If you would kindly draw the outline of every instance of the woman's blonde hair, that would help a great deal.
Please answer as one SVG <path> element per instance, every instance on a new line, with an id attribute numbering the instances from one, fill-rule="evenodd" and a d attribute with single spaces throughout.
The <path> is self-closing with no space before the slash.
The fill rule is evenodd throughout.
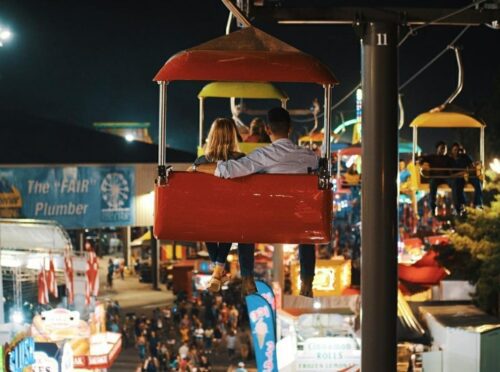
<path id="1" fill-rule="evenodd" d="M 217 118 L 213 122 L 207 138 L 204 154 L 207 159 L 212 162 L 220 160 L 227 161 L 230 157 L 231 153 L 239 152 L 236 126 L 233 120 L 228 118 Z"/>

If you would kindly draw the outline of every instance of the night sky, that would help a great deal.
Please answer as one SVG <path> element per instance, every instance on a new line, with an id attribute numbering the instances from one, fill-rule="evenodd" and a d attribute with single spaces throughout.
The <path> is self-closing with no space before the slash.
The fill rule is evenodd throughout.
<path id="1" fill-rule="evenodd" d="M 228 12 L 219 0 L 143 1 L 57 1 L 39 0 L 35 1 L 3 1 L 0 5 L 0 23 L 10 26 L 15 38 L 0 50 L 0 108 L 17 111 L 76 125 L 89 126 L 98 121 L 127 121 L 150 122 L 153 139 L 157 137 L 158 89 L 152 78 L 168 58 L 179 51 L 224 34 Z M 330 67 L 341 83 L 333 92 L 334 103 L 351 90 L 360 79 L 360 46 L 356 35 L 351 26 L 280 26 L 266 23 L 256 25 L 265 31 L 320 59 Z M 465 87 L 454 103 L 472 111 L 490 103 L 493 91 L 500 81 L 500 31 L 481 26 L 470 28 L 458 43 L 463 46 L 463 58 L 465 69 Z M 455 90 L 457 70 L 453 53 L 449 52 L 403 91 L 407 124 L 418 114 L 442 103 Z M 169 85 L 167 144 L 172 147 L 193 151 L 197 141 L 198 102 L 195 96 L 204 84 L 200 82 L 176 82 Z M 421 30 L 400 48 L 400 83 L 404 82 L 446 46 L 461 31 L 460 27 L 431 27 Z M 291 84 L 281 85 L 291 98 L 289 108 L 308 108 L 314 97 L 322 98 L 322 91 L 319 87 Z M 229 115 L 229 105 L 225 100 L 208 103 L 208 119 Z M 354 96 L 339 108 L 351 119 L 354 115 Z M 442 133 L 429 136 L 424 144 L 429 149 Z M 463 6 L 467 1 L 444 1 L 443 5 Z M 402 135 L 409 139 L 409 131 L 406 127 Z M 410 1 L 394 1 L 390 4 L 404 4 Z M 419 1 L 420 6 L 437 2 Z"/>

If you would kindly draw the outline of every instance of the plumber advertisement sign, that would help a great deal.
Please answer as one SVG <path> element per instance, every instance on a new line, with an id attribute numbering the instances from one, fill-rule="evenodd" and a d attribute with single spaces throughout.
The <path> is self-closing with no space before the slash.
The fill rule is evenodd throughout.
<path id="1" fill-rule="evenodd" d="M 133 224 L 134 214 L 134 205 L 133 201 L 135 189 L 134 168 L 129 166 L 108 166 L 80 167 L 71 167 L 4 168 L 0 168 L 0 217 L 7 218 L 28 218 L 48 220 L 55 220 L 67 228 L 87 228 L 109 226 L 122 226 Z"/>

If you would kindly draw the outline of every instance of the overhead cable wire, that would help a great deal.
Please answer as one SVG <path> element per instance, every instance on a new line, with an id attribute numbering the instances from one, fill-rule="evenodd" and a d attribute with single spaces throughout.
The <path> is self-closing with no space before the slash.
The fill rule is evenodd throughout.
<path id="1" fill-rule="evenodd" d="M 454 46 L 455 44 L 471 26 L 469 25 L 463 28 L 460 32 L 447 46 L 425 65 L 420 69 L 406 81 L 402 84 L 400 86 L 398 90 L 401 91 L 416 78 L 428 68 L 448 51 L 450 47 Z M 361 87 L 361 81 L 348 93 L 342 98 L 331 108 L 332 112 L 344 102 L 353 94 L 355 93 L 357 89 Z M 301 123 L 310 122 L 315 119 L 296 119 L 293 121 Z M 317 116 L 320 118 L 324 115 L 321 113 Z M 440 19 L 444 19 L 442 16 Z"/>
<path id="2" fill-rule="evenodd" d="M 408 38 L 410 36 L 415 34 L 415 32 L 430 25 L 437 23 L 443 20 L 453 16 L 462 12 L 469 9 L 469 8 L 476 7 L 481 4 L 487 1 L 488 0 L 478 0 L 466 6 L 449 13 L 430 21 L 423 24 L 412 29 L 411 28 L 401 40 L 398 44 L 398 47 L 402 45 Z"/>
<path id="3" fill-rule="evenodd" d="M 430 21 L 412 29 L 404 36 L 398 44 L 398 48 L 412 35 L 417 31 L 428 26 L 436 23 L 460 13 L 473 7 L 476 7 L 488 0 L 478 0 L 468 5 Z M 402 90 L 418 76 L 428 68 L 448 50 L 451 45 L 452 47 L 468 29 L 471 26 L 466 26 L 443 50 L 399 87 L 399 90 Z M 361 87 L 361 81 L 348 93 L 333 106 L 331 108 L 332 112 L 350 97 L 357 89 Z M 308 119 L 295 119 L 294 122 L 300 123 L 313 122 L 314 118 Z M 320 113 L 317 117 L 319 118 L 323 117 L 324 113 Z"/>
<path id="4" fill-rule="evenodd" d="M 449 44 L 440 52 L 432 59 L 401 85 L 400 84 L 399 90 L 401 91 L 417 77 L 422 73 L 451 48 L 449 47 L 453 47 L 454 45 L 462 36 L 469 28 L 471 26 L 467 26 L 452 40 L 453 41 Z"/>

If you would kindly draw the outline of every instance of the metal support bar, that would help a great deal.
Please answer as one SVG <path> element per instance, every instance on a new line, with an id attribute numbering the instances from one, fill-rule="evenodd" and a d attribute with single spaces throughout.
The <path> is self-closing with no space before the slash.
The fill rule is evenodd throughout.
<path id="1" fill-rule="evenodd" d="M 167 83 L 163 81 L 158 83 L 160 88 L 159 95 L 159 135 L 158 142 L 159 146 L 158 151 L 158 164 L 159 166 L 163 165 L 164 166 L 166 162 L 165 151 L 166 153 L 166 136 L 165 138 L 166 130 L 166 87 Z"/>
<path id="2" fill-rule="evenodd" d="M 362 308 L 361 312 L 362 346 L 362 372 L 396 371 L 397 363 L 397 338 L 396 334 L 397 316 L 397 243 L 398 221 L 397 201 L 398 155 L 398 59 L 397 46 L 398 42 L 397 27 L 395 23 L 368 23 L 363 40 L 363 81 L 363 137 L 362 156 L 363 160 L 362 225 L 362 261 L 361 284 Z"/>
<path id="3" fill-rule="evenodd" d="M 413 136 L 412 144 L 413 142 L 412 151 L 412 163 L 415 164 L 416 160 L 416 154 L 418 146 L 418 131 L 417 127 L 413 127 Z"/>
<path id="4" fill-rule="evenodd" d="M 245 27 L 250 27 L 251 25 L 250 21 L 246 18 L 237 6 L 230 0 L 222 0 L 222 2 L 238 21 Z"/>
<path id="5" fill-rule="evenodd" d="M 348 7 L 342 7 L 334 5 L 301 7 L 297 6 L 276 6 L 252 7 L 248 17 L 259 20 L 274 20 L 281 24 L 339 25 L 344 24 L 353 25 L 360 19 L 399 24 L 404 24 L 408 26 L 419 26 L 429 24 L 443 26 L 464 26 L 468 25 L 477 26 L 500 19 L 500 9 L 485 9 L 481 7 L 477 9 L 464 9 L 458 13 L 457 8 L 433 8 L 399 7 L 362 7 L 358 6 Z M 230 0 L 222 0 L 225 2 Z"/>
<path id="6" fill-rule="evenodd" d="M 204 117 L 204 99 L 203 97 L 199 97 L 199 144 L 198 142 L 199 147 L 202 147 L 203 145 L 203 137 Z"/>
<path id="7" fill-rule="evenodd" d="M 167 100 L 166 94 L 167 94 L 166 90 L 167 82 L 161 81 L 159 84 L 159 120 L 158 143 L 158 184 L 166 183 L 166 171 L 165 167 L 166 161 L 166 98 Z"/>
<path id="8" fill-rule="evenodd" d="M 324 130 L 325 152 L 325 156 L 327 160 L 328 173 L 330 174 L 331 154 L 331 146 L 330 142 L 331 136 L 331 88 L 332 86 L 328 84 L 324 86 L 324 94 L 325 92 L 324 101 Z"/>
<path id="9" fill-rule="evenodd" d="M 324 85 L 324 108 L 325 112 L 324 117 L 324 139 L 323 143 L 325 148 L 324 153 L 323 152 L 324 157 L 320 159 L 319 166 L 318 185 L 319 189 L 327 190 L 331 188 L 331 184 L 330 180 L 331 174 L 331 149 L 330 145 L 331 129 L 331 85 L 327 84 L 329 85 Z"/>
<path id="10" fill-rule="evenodd" d="M 480 129 L 480 159 L 483 167 L 485 167 L 486 166 L 485 161 L 485 128 L 483 125 Z"/>
<path id="11" fill-rule="evenodd" d="M 450 46 L 450 48 L 454 51 L 456 59 L 458 71 L 457 84 L 457 86 L 452 94 L 447 99 L 443 104 L 443 106 L 445 106 L 453 102 L 454 100 L 460 93 L 462 91 L 464 78 L 463 69 L 463 65 L 459 48 L 455 46 Z"/>

